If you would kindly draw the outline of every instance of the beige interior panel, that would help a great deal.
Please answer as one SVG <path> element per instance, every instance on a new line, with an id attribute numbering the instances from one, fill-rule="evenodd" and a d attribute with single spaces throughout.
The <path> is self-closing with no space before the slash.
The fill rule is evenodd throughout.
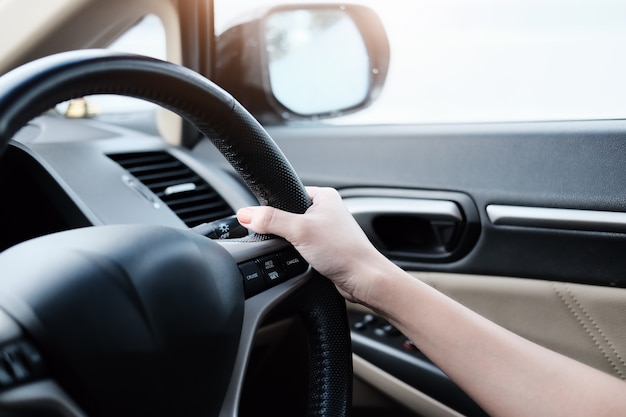
<path id="1" fill-rule="evenodd" d="M 626 289 L 516 278 L 415 272 L 412 275 L 500 325 L 528 339 L 618 377 L 626 380 Z M 348 305 L 351 309 L 363 307 Z"/>
<path id="2" fill-rule="evenodd" d="M 525 279 L 431 273 L 414 273 L 413 275 L 495 322 L 537 343 L 569 356 L 622 379 L 626 379 L 626 289 Z"/>

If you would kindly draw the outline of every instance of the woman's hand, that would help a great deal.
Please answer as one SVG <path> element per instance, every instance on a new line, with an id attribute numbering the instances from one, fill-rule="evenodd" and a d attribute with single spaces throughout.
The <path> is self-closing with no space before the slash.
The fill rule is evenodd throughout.
<path id="1" fill-rule="evenodd" d="M 333 281 L 342 295 L 350 301 L 361 302 L 372 284 L 368 279 L 371 274 L 359 273 L 364 268 L 371 269 L 375 267 L 377 262 L 390 263 L 374 247 L 346 207 L 337 191 L 332 188 L 306 187 L 313 204 L 304 214 L 294 214 L 267 206 L 242 207 L 237 214 L 238 221 L 245 227 L 257 233 L 278 235 L 288 240 L 317 271 Z"/>

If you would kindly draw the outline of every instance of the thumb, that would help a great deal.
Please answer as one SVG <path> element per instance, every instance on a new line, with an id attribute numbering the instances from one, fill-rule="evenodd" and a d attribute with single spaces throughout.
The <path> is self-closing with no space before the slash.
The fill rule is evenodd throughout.
<path id="1" fill-rule="evenodd" d="M 292 228 L 290 226 L 296 219 L 298 215 L 268 206 L 255 206 L 238 209 L 237 218 L 240 224 L 256 233 L 265 234 L 273 234 L 289 240 L 289 233 Z"/>

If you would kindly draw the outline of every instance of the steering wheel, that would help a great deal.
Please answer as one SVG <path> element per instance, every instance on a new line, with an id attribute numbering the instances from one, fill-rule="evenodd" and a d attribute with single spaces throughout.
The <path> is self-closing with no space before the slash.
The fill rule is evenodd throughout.
<path id="1" fill-rule="evenodd" d="M 256 329 L 276 306 L 291 308 L 301 316 L 307 336 L 309 380 L 307 414 L 313 416 L 348 416 L 351 404 L 352 368 L 350 338 L 344 301 L 330 281 L 320 276 L 282 239 L 257 236 L 234 242 L 214 241 L 189 230 L 147 225 L 106 225 L 64 231 L 23 242 L 0 254 L 0 365 L 0 410 L 55 412 L 67 416 L 236 416 Z M 0 77 L 0 154 L 17 131 L 35 117 L 60 102 L 93 94 L 117 94 L 148 100 L 179 114 L 208 136 L 245 181 L 260 203 L 302 214 L 311 203 L 295 171 L 267 132 L 234 98 L 207 79 L 184 67 L 147 57 L 92 49 L 56 54 L 29 63 Z M 305 266 L 261 292 L 247 298 L 241 266 L 262 259 L 279 263 L 285 256 Z"/>

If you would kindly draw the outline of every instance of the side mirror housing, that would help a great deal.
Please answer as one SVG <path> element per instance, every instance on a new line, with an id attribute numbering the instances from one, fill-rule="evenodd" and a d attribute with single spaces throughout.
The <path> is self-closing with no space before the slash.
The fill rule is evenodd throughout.
<path id="1" fill-rule="evenodd" d="M 230 93 L 265 124 L 280 124 L 288 121 L 327 118 L 354 112 L 366 107 L 378 97 L 386 79 L 390 55 L 388 39 L 382 23 L 376 13 L 365 6 L 331 4 L 309 5 L 305 4 L 281 6 L 259 11 L 244 21 L 232 26 L 217 37 L 215 81 Z"/>

